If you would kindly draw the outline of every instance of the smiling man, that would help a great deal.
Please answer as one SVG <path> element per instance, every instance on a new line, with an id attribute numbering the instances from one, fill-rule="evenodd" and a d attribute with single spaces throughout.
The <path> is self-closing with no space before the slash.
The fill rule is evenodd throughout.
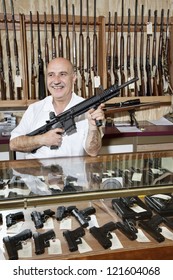
<path id="1" fill-rule="evenodd" d="M 75 120 L 77 131 L 71 135 L 65 135 L 63 128 L 55 128 L 43 134 L 34 136 L 26 136 L 28 134 L 46 123 L 50 116 L 50 112 L 54 112 L 56 116 L 63 112 L 84 100 L 84 99 L 73 92 L 73 88 L 76 78 L 76 74 L 74 73 L 73 66 L 69 60 L 60 57 L 52 60 L 47 67 L 47 87 L 50 95 L 40 101 L 31 104 L 25 112 L 18 126 L 11 132 L 10 149 L 13 151 L 25 152 L 25 158 L 40 158 L 55 157 L 78 156 L 84 155 L 86 153 L 91 156 L 96 156 L 101 148 L 102 142 L 102 135 L 99 128 L 96 125 L 96 120 L 104 120 L 104 113 L 102 109 L 104 105 L 102 103 L 96 110 L 90 109 L 87 113 L 75 118 Z M 58 146 L 58 149 L 50 149 L 50 146 Z M 37 152 L 32 153 L 33 149 Z"/>

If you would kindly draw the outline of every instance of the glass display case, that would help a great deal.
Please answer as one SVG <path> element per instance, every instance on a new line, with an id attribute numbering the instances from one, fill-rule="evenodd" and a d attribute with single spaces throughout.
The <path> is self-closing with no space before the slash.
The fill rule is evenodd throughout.
<path id="1" fill-rule="evenodd" d="M 135 153 L 102 155 L 95 157 L 82 157 L 60 158 L 33 160 L 28 160 L 8 161 L 0 162 L 0 208 L 12 207 L 15 205 L 20 207 L 24 206 L 25 208 L 29 205 L 57 202 L 75 201 L 109 197 L 116 196 L 124 196 L 163 192 L 167 193 L 172 191 L 173 181 L 173 151 L 165 151 L 163 152 Z"/>
<path id="2" fill-rule="evenodd" d="M 92 157 L 54 158 L 50 159 L 28 160 L 8 161 L 0 162 L 0 251 L 5 259 L 103 259 L 152 259 L 156 258 L 163 259 L 172 259 L 173 240 L 161 235 L 160 224 L 168 226 L 173 236 L 173 220 L 169 217 L 173 215 L 173 199 L 172 195 L 173 183 L 173 151 L 159 152 L 116 154 L 111 154 Z M 168 217 L 164 219 L 158 218 L 163 214 L 150 206 L 151 197 L 158 201 L 161 210 L 170 203 Z M 31 247 L 30 256 L 22 255 L 23 241 L 27 236 L 30 240 Z M 49 249 L 52 245 L 52 239 L 59 240 L 61 247 L 60 252 L 58 248 Z M 71 228 L 63 228 L 61 223 L 69 219 L 73 220 Z M 142 229 L 148 241 L 141 241 L 137 233 Z M 20 245 L 14 242 L 15 238 L 19 238 L 17 234 L 24 235 Z M 79 248 L 79 243 L 88 243 L 89 249 Z M 116 242 L 112 248 L 112 239 L 116 231 Z M 13 221 L 16 228 L 11 231 L 13 227 Z M 18 227 L 21 221 L 23 226 Z M 46 236 L 46 242 L 42 236 Z M 13 245 L 15 249 L 11 251 Z M 13 233 L 13 239 L 10 238 Z"/>

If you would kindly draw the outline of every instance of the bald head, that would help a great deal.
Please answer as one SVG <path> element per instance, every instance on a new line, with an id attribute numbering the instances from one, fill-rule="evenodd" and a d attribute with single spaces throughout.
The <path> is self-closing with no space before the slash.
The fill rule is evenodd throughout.
<path id="1" fill-rule="evenodd" d="M 62 57 L 58 57 L 53 59 L 49 62 L 49 63 L 47 67 L 47 72 L 49 72 L 49 70 L 55 67 L 57 67 L 57 65 L 62 69 L 68 69 L 68 71 L 72 73 L 74 72 L 73 68 L 73 64 L 67 59 Z"/>

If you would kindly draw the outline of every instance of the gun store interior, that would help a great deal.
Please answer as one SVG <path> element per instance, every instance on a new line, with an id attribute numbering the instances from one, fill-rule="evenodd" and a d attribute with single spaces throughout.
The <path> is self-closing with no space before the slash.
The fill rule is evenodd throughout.
<path id="1" fill-rule="evenodd" d="M 46 1 L 22 0 L 2 0 L 0 4 L 0 227 L 0 260 L 55 260 L 59 259 L 68 260 L 120 259 L 131 260 L 173 259 L 173 81 L 173 1 L 115 0 L 72 0 L 52 0 Z"/>

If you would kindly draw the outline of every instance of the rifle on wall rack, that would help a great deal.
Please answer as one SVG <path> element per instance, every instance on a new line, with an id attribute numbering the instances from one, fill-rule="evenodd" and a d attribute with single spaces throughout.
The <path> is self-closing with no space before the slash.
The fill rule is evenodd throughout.
<path id="1" fill-rule="evenodd" d="M 13 2 L 14 1 L 10 0 L 11 4 L 11 10 L 12 20 L 13 28 L 13 32 L 14 40 L 13 38 L 14 44 L 14 49 L 15 63 L 16 73 L 15 80 L 15 84 L 17 92 L 17 99 L 20 100 L 22 99 L 22 81 L 20 73 L 19 60 L 18 52 L 18 48 L 16 36 L 15 20 L 14 13 L 14 9 Z"/>
<path id="2" fill-rule="evenodd" d="M 4 18 L 5 27 L 6 37 L 6 50 L 8 62 L 8 76 L 9 86 L 9 90 L 10 100 L 14 100 L 15 99 L 15 95 L 14 86 L 13 77 L 11 61 L 11 55 L 10 44 L 8 30 L 7 16 L 6 9 L 5 0 L 1 1 L 3 2 Z"/>
<path id="3" fill-rule="evenodd" d="M 6 87 L 5 76 L 4 72 L 3 57 L 2 43 L 1 40 L 1 29 L 0 32 L 0 86 L 1 100 L 5 100 L 7 99 L 6 94 Z"/>
<path id="4" fill-rule="evenodd" d="M 32 13 L 30 10 L 30 30 L 31 46 L 30 44 L 31 52 L 31 99 L 36 99 L 36 84 L 35 86 L 37 75 L 35 63 L 34 49 L 33 34 L 33 26 Z"/>
<path id="5" fill-rule="evenodd" d="M 128 22 L 127 37 L 127 79 L 129 80 L 131 77 L 131 38 L 130 25 L 131 11 L 132 10 L 128 9 Z M 127 88 L 128 97 L 132 96 L 131 95 L 131 90 L 129 85 Z"/>
<path id="6" fill-rule="evenodd" d="M 158 89 L 158 94 L 161 96 L 163 92 L 163 69 L 162 60 L 163 56 L 164 40 L 164 28 L 163 24 L 164 18 L 164 9 L 162 9 L 161 12 L 160 30 L 159 40 L 158 55 L 158 74 L 159 78 Z"/>
<path id="7" fill-rule="evenodd" d="M 148 30 L 150 28 L 147 28 L 147 36 L 146 51 L 146 68 L 147 84 L 147 90 L 146 95 L 148 96 L 152 96 L 152 92 L 151 77 L 152 79 L 151 75 L 151 71 L 150 56 L 150 36 L 152 35 L 150 31 L 151 30 Z M 151 11 L 149 8 L 148 13 L 148 27 L 150 26 L 151 22 Z"/>
<path id="8" fill-rule="evenodd" d="M 141 96 L 145 96 L 145 84 L 144 67 L 144 5 L 142 5 L 141 8 L 141 31 L 140 48 L 140 69 L 141 83 L 139 95 Z"/>
<path id="9" fill-rule="evenodd" d="M 58 25 L 59 29 L 58 40 L 58 51 L 59 57 L 63 57 L 63 37 L 61 31 L 61 0 L 58 0 Z"/>
<path id="10" fill-rule="evenodd" d="M 158 92 L 157 79 L 157 67 L 156 58 L 157 42 L 157 38 L 156 40 L 157 34 L 157 10 L 155 10 L 154 13 L 154 30 L 153 39 L 152 56 L 152 69 L 153 85 L 153 94 L 154 96 L 158 96 Z"/>
<path id="11" fill-rule="evenodd" d="M 112 83 L 111 82 L 111 12 L 109 12 L 108 28 L 108 33 L 107 48 L 107 54 L 106 59 L 107 57 L 106 61 L 107 59 L 107 88 L 109 88 L 110 87 Z"/>
<path id="12" fill-rule="evenodd" d="M 66 0 L 66 58 L 70 60 L 71 59 L 70 50 L 71 50 L 70 45 L 69 29 L 68 14 L 68 0 Z"/>
<path id="13" fill-rule="evenodd" d="M 97 40 L 96 23 L 96 0 L 94 0 L 94 24 L 93 41 L 93 67 L 92 67 L 94 75 L 94 94 L 96 95 L 98 91 L 98 87 L 100 86 L 100 79 L 99 81 L 100 77 L 98 75 L 97 57 Z"/>
<path id="14" fill-rule="evenodd" d="M 121 80 L 121 84 L 124 84 L 125 80 L 124 65 L 124 0 L 122 0 L 122 5 L 121 22 L 121 28 L 120 45 L 120 70 Z M 122 88 L 121 93 L 121 97 L 124 97 L 125 95 L 125 88 Z"/>
<path id="15" fill-rule="evenodd" d="M 80 25 L 79 42 L 79 70 L 81 77 L 81 96 L 85 98 L 86 98 L 86 87 L 84 71 L 84 39 L 82 29 L 82 0 L 80 0 Z"/>
<path id="16" fill-rule="evenodd" d="M 54 10 L 52 4 L 51 6 L 51 31 L 52 41 L 51 39 L 52 43 L 52 59 L 56 58 L 57 54 L 56 49 L 56 41 L 55 32 L 54 17 Z"/>
<path id="17" fill-rule="evenodd" d="M 40 31 L 39 14 L 37 10 L 37 24 L 38 40 L 38 68 L 39 66 L 38 71 L 38 97 L 40 100 L 46 97 L 45 78 L 44 73 L 44 63 L 42 57 L 41 45 L 40 36 Z"/>
<path id="18" fill-rule="evenodd" d="M 74 71 L 76 74 L 76 80 L 74 84 L 74 91 L 77 95 L 79 91 L 78 86 L 77 68 L 77 42 L 76 38 L 75 23 L 75 8 L 73 3 L 72 5 L 72 27 L 73 25 L 72 30 L 72 45 L 73 61 L 73 65 Z"/>
<path id="19" fill-rule="evenodd" d="M 47 67 L 47 66 L 49 62 L 49 47 L 48 43 L 47 28 L 47 16 L 45 11 L 44 14 L 44 26 L 45 40 L 45 59 L 46 69 Z"/>
<path id="20" fill-rule="evenodd" d="M 89 11 L 88 0 L 87 0 L 86 5 L 87 3 L 87 34 L 86 41 L 87 53 L 86 51 L 87 55 L 87 66 L 86 71 L 88 75 L 87 85 L 88 87 L 88 97 L 91 97 L 93 95 L 92 90 L 92 86 L 91 69 L 91 63 L 90 65 L 91 60 L 90 51 L 91 47 L 90 43 L 89 28 Z"/>
<path id="21" fill-rule="evenodd" d="M 120 84 L 119 83 L 119 77 L 118 73 L 119 69 L 118 62 L 118 33 L 117 16 L 117 12 L 115 12 L 114 15 L 114 35 L 113 52 L 113 66 L 114 80 L 116 85 Z"/>
<path id="22" fill-rule="evenodd" d="M 134 30 L 134 50 L 133 65 L 134 73 L 135 77 L 138 77 L 138 69 L 137 54 L 137 42 L 138 44 L 137 39 L 137 17 L 138 13 L 137 15 L 138 11 L 137 13 L 138 7 L 138 0 L 136 0 L 135 3 L 135 15 Z M 135 84 L 134 90 L 135 96 L 138 96 L 138 85 L 136 81 Z"/>

